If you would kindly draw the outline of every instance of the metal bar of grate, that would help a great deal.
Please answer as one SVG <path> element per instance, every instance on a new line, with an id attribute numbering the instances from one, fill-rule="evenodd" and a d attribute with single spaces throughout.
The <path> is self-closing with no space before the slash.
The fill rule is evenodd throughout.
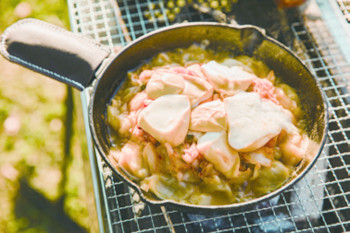
<path id="1" fill-rule="evenodd" d="M 350 22 L 350 1 L 348 0 L 337 0 L 337 2 L 339 6 L 341 11 L 344 15 L 347 21 Z"/>
<path id="2" fill-rule="evenodd" d="M 276 37 L 287 43 L 292 37 L 293 43 L 288 44 L 304 61 L 320 81 L 328 101 L 330 114 L 328 140 L 321 156 L 311 171 L 297 184 L 276 197 L 264 203 L 246 209 L 239 213 L 231 212 L 220 214 L 194 214 L 147 205 L 141 201 L 137 194 L 117 178 L 96 154 L 99 163 L 98 172 L 103 182 L 101 186 L 106 221 L 105 228 L 110 232 L 274 232 L 343 232 L 350 231 L 350 178 L 349 174 L 350 156 L 349 141 L 350 135 L 350 118 L 349 114 L 350 104 L 350 61 L 344 54 L 344 47 L 339 44 L 337 39 L 330 32 L 337 31 L 336 24 L 329 32 L 325 25 L 329 22 L 327 17 L 309 20 L 292 11 L 286 13 L 290 31 L 285 31 Z M 125 45 L 130 41 L 156 29 L 175 23 L 185 21 L 215 21 L 211 15 L 201 13 L 188 6 L 183 7 L 175 18 L 170 20 L 167 16 L 166 1 L 156 0 L 68 0 L 70 7 L 70 15 L 73 31 L 89 36 L 111 48 L 121 45 Z M 344 15 L 349 12 L 350 0 L 338 0 L 339 9 Z M 244 4 L 250 4 L 257 8 L 269 1 L 243 0 Z M 253 17 L 242 23 L 250 23 L 259 24 L 259 20 Z M 327 6 L 329 0 L 316 0 L 323 7 Z M 264 13 L 261 8 L 254 11 Z M 243 6 L 238 3 L 237 7 Z"/>
<path id="3" fill-rule="evenodd" d="M 334 39 L 336 40 L 338 45 L 342 49 L 344 55 L 348 62 L 350 62 L 350 39 L 349 41 L 350 26 L 346 18 L 348 13 L 341 11 L 341 7 L 346 2 L 343 0 L 331 1 L 333 0 L 317 0 L 318 3 L 322 11 L 324 20 L 327 25 L 329 30 L 332 34 Z"/>

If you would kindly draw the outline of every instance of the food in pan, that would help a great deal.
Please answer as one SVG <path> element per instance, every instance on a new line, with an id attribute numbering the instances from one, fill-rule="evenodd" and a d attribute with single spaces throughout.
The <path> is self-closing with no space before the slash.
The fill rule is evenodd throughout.
<path id="1" fill-rule="evenodd" d="M 271 192 L 290 180 L 297 173 L 297 168 L 310 161 L 314 154 L 312 150 L 317 145 L 303 132 L 303 114 L 296 91 L 289 86 L 282 83 L 266 65 L 254 58 L 243 55 L 233 56 L 227 52 L 216 52 L 209 50 L 203 45 L 193 45 L 185 49 L 177 49 L 159 54 L 136 69 L 128 72 L 126 79 L 107 107 L 107 117 L 112 145 L 111 159 L 133 180 L 139 184 L 142 190 L 159 198 L 197 205 L 222 205 L 247 201 Z"/>

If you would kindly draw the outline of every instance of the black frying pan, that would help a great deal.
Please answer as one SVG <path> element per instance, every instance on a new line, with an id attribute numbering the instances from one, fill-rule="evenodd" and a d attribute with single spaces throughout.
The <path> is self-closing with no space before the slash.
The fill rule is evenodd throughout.
<path id="1" fill-rule="evenodd" d="M 326 138 L 328 116 L 326 102 L 319 84 L 317 80 L 298 57 L 286 47 L 272 38 L 266 36 L 262 30 L 254 26 L 235 26 L 217 23 L 185 23 L 161 29 L 148 34 L 134 41 L 124 48 L 117 54 L 112 53 L 109 49 L 87 38 L 82 37 L 57 27 L 37 20 L 25 19 L 14 24 L 7 29 L 2 36 L 0 50 L 3 56 L 10 60 L 33 70 L 51 77 L 81 90 L 88 87 L 93 88 L 89 109 L 89 120 L 91 132 L 96 146 L 101 156 L 113 171 L 117 175 L 140 194 L 141 198 L 148 203 L 193 211 L 219 210 L 236 210 L 263 201 L 280 193 L 302 178 L 311 168 L 320 154 Z M 194 43 L 200 43 L 204 39 L 210 40 L 210 49 L 230 51 L 236 55 L 246 55 L 253 56 L 262 61 L 280 77 L 282 81 L 297 90 L 308 123 L 306 130 L 310 138 L 319 143 L 319 149 L 310 163 L 300 166 L 299 172 L 287 183 L 275 191 L 250 201 L 220 206 L 206 206 L 185 204 L 169 200 L 160 200 L 145 192 L 118 167 L 113 166 L 109 160 L 110 144 L 105 117 L 106 107 L 128 71 L 138 66 L 146 60 L 160 52 L 176 48 L 187 47 Z"/>

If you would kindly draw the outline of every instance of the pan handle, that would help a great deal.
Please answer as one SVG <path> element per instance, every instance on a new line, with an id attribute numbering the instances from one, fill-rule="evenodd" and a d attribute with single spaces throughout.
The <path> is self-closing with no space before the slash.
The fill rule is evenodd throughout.
<path id="1" fill-rule="evenodd" d="M 1 37 L 0 52 L 4 57 L 11 61 L 26 67 L 34 71 L 38 72 L 74 87 L 81 91 L 90 84 L 94 77 L 95 72 L 101 64 L 105 58 L 109 56 L 111 52 L 108 48 L 88 38 L 80 36 L 64 29 L 42 21 L 34 19 L 25 19 L 19 21 L 7 28 Z"/>

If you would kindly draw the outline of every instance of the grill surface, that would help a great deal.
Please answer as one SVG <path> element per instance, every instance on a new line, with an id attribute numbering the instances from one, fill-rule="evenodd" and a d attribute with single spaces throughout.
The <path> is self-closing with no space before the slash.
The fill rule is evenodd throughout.
<path id="1" fill-rule="evenodd" d="M 339 6 L 340 9 L 344 15 L 347 21 L 350 22 L 350 1 L 348 0 L 337 0 L 337 2 Z"/>
<path id="2" fill-rule="evenodd" d="M 95 192 L 98 208 L 102 207 L 99 213 L 100 223 L 104 225 L 100 231 L 115 232 L 270 232 L 342 232 L 350 231 L 350 180 L 349 176 L 350 153 L 349 146 L 350 128 L 349 103 L 350 99 L 349 90 L 350 62 L 344 58 L 343 51 L 326 28 L 325 23 L 317 14 L 310 17 L 301 17 L 296 10 L 283 11 L 276 9 L 271 14 L 278 14 L 283 20 L 278 31 L 274 27 L 266 28 L 269 34 L 291 47 L 305 62 L 320 81 L 327 98 L 330 114 L 328 140 L 321 156 L 315 166 L 299 183 L 275 198 L 239 213 L 211 214 L 203 215 L 193 214 L 147 205 L 141 202 L 135 193 L 114 176 L 98 155 L 94 157 L 97 162 L 96 179 L 101 183 L 95 182 L 98 188 Z M 69 5 L 72 30 L 91 37 L 103 44 L 113 47 L 126 44 L 137 37 L 161 27 L 177 22 L 188 21 L 214 21 L 213 16 L 200 13 L 190 7 L 183 7 L 174 21 L 170 21 L 165 14 L 166 10 L 164 1 L 139 0 L 68 0 Z M 243 0 L 248 5 L 238 4 L 236 10 L 236 22 L 255 24 L 264 27 L 264 21 L 259 20 L 259 14 L 263 16 L 267 7 L 271 7 L 269 1 Z M 349 2 L 338 0 L 339 12 L 343 12 L 344 18 L 348 17 Z M 239 12 L 245 7 L 250 6 L 255 6 L 250 16 L 240 17 Z M 87 89 L 82 97 L 85 108 L 89 93 Z M 318 0 L 319 4 L 329 0 Z"/>

